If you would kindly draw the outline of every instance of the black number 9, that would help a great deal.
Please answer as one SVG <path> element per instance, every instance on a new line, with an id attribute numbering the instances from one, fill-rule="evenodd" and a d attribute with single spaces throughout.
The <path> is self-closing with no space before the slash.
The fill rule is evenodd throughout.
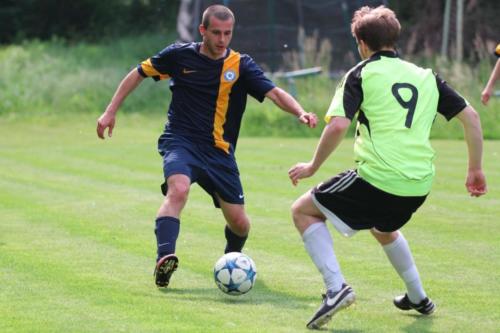
<path id="1" fill-rule="evenodd" d="M 405 123 L 405 127 L 411 128 L 411 126 L 418 99 L 418 91 L 416 87 L 411 84 L 407 83 L 395 83 L 392 87 L 392 93 L 400 105 L 404 108 L 408 110 Z M 399 92 L 400 89 L 404 89 L 406 88 L 411 91 L 411 97 L 408 101 L 404 101 Z"/>

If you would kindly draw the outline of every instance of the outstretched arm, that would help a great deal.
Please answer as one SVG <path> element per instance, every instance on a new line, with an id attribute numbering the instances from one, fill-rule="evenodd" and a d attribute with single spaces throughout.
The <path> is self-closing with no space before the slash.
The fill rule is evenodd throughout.
<path id="1" fill-rule="evenodd" d="M 500 76 L 500 57 L 497 61 L 495 66 L 491 74 L 487 84 L 482 92 L 481 96 L 481 100 L 484 105 L 488 105 L 487 104 L 493 92 L 494 87 L 495 83 Z"/>
<path id="2" fill-rule="evenodd" d="M 333 117 L 329 123 L 325 126 L 312 160 L 306 163 L 298 163 L 289 170 L 288 173 L 293 185 L 297 185 L 299 179 L 310 177 L 314 174 L 328 157 L 337 147 L 344 137 L 351 123 L 350 119 L 343 117 Z"/>
<path id="3" fill-rule="evenodd" d="M 300 122 L 305 124 L 312 128 L 316 127 L 317 123 L 317 116 L 313 113 L 309 113 L 305 112 L 298 102 L 289 94 L 285 91 L 278 87 L 276 87 L 267 92 L 265 96 L 269 98 L 279 107 L 283 110 L 296 116 L 297 116 Z"/>
<path id="4" fill-rule="evenodd" d="M 137 69 L 132 69 L 127 75 L 121 82 L 116 91 L 105 111 L 99 118 L 97 122 L 97 134 L 99 138 L 104 139 L 104 133 L 107 127 L 108 129 L 108 136 L 111 137 L 115 123 L 116 114 L 120 106 L 127 96 L 142 82 L 143 78 L 138 72 Z"/>
<path id="5" fill-rule="evenodd" d="M 465 139 L 468 147 L 468 169 L 465 187 L 471 196 L 475 196 L 477 197 L 486 194 L 487 188 L 485 177 L 482 170 L 482 159 L 483 141 L 481 125 L 479 117 L 476 111 L 471 106 L 467 106 L 456 116 L 461 122 L 463 126 Z"/>

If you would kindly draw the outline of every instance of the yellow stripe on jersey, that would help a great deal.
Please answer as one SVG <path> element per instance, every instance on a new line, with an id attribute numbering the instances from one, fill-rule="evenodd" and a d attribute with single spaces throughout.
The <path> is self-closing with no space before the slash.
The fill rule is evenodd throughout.
<path id="1" fill-rule="evenodd" d="M 229 153 L 229 142 L 225 141 L 223 137 L 224 131 L 223 125 L 225 125 L 229 102 L 229 97 L 232 87 L 239 77 L 240 54 L 231 50 L 230 55 L 225 59 L 220 79 L 219 89 L 216 104 L 213 135 L 216 147 L 223 150 L 227 153 Z"/>
<path id="2" fill-rule="evenodd" d="M 156 77 L 160 79 L 160 80 L 167 79 L 171 76 L 166 74 L 162 74 L 154 68 L 150 58 L 141 63 L 141 67 L 145 75 L 149 77 Z"/>
<path id="3" fill-rule="evenodd" d="M 499 43 L 496 47 L 495 52 L 496 55 L 500 57 L 500 45 Z"/>

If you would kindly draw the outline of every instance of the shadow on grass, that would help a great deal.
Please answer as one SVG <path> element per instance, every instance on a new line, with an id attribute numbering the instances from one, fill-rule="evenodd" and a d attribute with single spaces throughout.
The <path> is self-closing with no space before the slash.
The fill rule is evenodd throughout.
<path id="1" fill-rule="evenodd" d="M 177 297 L 191 301 L 209 301 L 230 304 L 271 304 L 287 308 L 307 308 L 311 302 L 315 302 L 319 305 L 321 301 L 321 297 L 306 297 L 291 294 L 269 288 L 262 279 L 256 281 L 255 285 L 249 293 L 244 295 L 235 296 L 223 294 L 214 284 L 214 288 L 175 289 L 175 288 L 160 289 L 160 292 L 170 296 Z"/>
<path id="2" fill-rule="evenodd" d="M 415 314 L 407 314 L 408 317 L 413 317 L 414 321 L 410 324 L 405 327 L 402 328 L 402 331 L 409 333 L 427 333 L 432 332 L 432 328 L 433 322 L 435 315 L 427 316 Z"/>
<path id="3" fill-rule="evenodd" d="M 315 331 L 326 332 L 345 333 L 363 333 L 363 330 L 355 329 L 340 329 L 333 327 L 326 327 L 324 328 L 323 328 L 315 330 Z M 331 322 L 327 325 L 332 326 L 332 324 Z"/>
<path id="4" fill-rule="evenodd" d="M 424 316 L 416 314 L 405 314 L 409 317 L 413 317 L 415 321 L 411 323 L 411 324 L 401 328 L 401 332 L 414 333 L 428 333 L 433 332 L 432 330 L 433 320 L 433 316 Z M 358 329 L 340 329 L 336 327 L 334 322 L 335 316 L 327 327 L 322 328 L 318 330 L 324 332 L 347 333 L 361 333 L 365 331 Z M 377 331 L 376 329 L 373 331 Z"/>
<path id="5" fill-rule="evenodd" d="M 257 280 L 255 287 L 247 294 L 238 296 L 225 295 L 215 287 L 211 288 L 178 289 L 172 288 L 159 290 L 168 297 L 172 297 L 177 300 L 181 300 L 201 302 L 217 302 L 233 306 L 243 306 L 265 304 L 270 304 L 285 309 L 311 309 L 311 304 L 315 304 L 315 308 L 311 310 L 311 314 L 321 302 L 321 296 L 301 296 L 280 291 L 269 288 L 263 280 Z M 412 323 L 404 327 L 399 328 L 400 332 L 413 333 L 428 333 L 432 332 L 433 320 L 433 316 L 424 316 L 417 314 L 402 314 L 414 319 Z M 349 328 L 343 329 L 335 325 L 335 317 L 327 326 L 317 331 L 324 332 L 349 333 L 362 333 L 366 331 L 361 329 Z"/>

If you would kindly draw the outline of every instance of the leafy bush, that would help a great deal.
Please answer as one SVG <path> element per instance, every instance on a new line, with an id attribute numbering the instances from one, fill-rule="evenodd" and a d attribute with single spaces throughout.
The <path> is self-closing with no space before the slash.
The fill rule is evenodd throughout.
<path id="1" fill-rule="evenodd" d="M 20 45 L 0 47 L 0 116 L 21 117 L 26 116 L 30 117 L 76 113 L 89 113 L 97 115 L 104 111 L 120 81 L 136 64 L 159 51 L 174 39 L 173 35 L 142 35 L 140 36 L 104 40 L 97 44 L 83 42 L 72 44 L 60 39 L 53 39 L 46 42 L 36 41 L 26 42 Z M 500 100 L 493 97 L 488 107 L 481 106 L 479 96 L 492 68 L 492 63 L 485 60 L 475 67 L 464 64 L 459 64 L 441 61 L 437 59 L 425 60 L 418 59 L 414 62 L 433 68 L 455 88 L 466 97 L 481 115 L 485 137 L 491 139 L 500 139 L 500 115 L 494 109 L 500 109 Z M 267 100 L 261 104 L 250 98 L 242 126 L 242 134 L 250 136 L 319 136 L 323 127 L 322 121 L 317 129 L 311 131 Z M 147 79 L 126 101 L 120 112 L 129 113 L 166 113 L 170 97 L 167 81 L 156 82 Z M 296 79 L 297 98 L 306 110 L 314 112 L 322 119 L 334 93 L 336 82 L 323 74 L 318 76 Z M 442 117 L 438 117 L 432 133 L 434 138 L 459 138 L 463 135 L 459 122 L 453 121 L 448 125 Z M 288 82 L 284 81 L 275 81 L 283 88 L 289 90 Z M 349 136 L 354 132 L 352 127 Z"/>

